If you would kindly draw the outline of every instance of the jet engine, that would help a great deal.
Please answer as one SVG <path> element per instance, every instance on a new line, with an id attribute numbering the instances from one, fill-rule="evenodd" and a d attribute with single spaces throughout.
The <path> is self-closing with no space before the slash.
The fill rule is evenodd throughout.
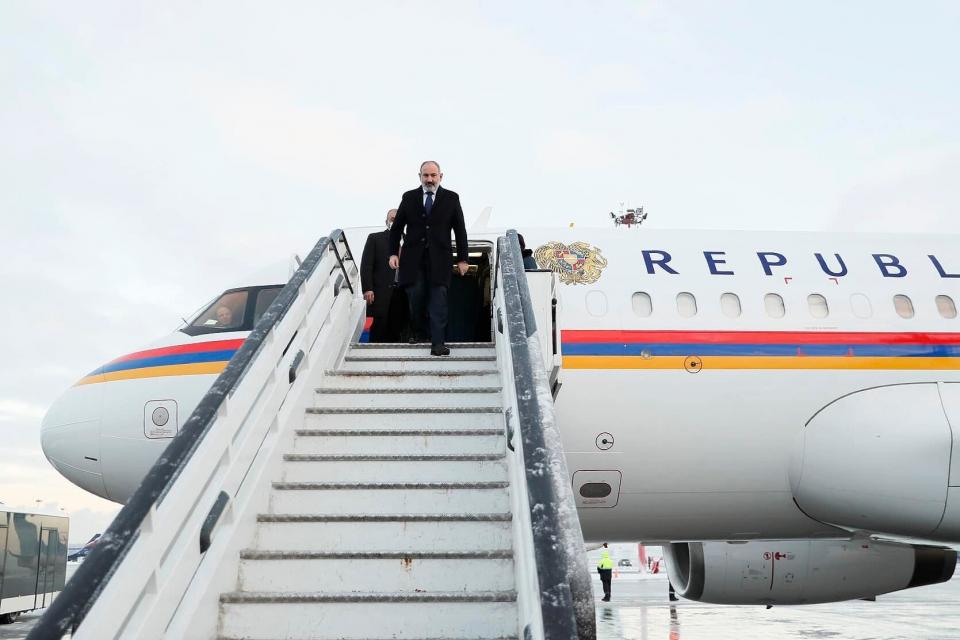
<path id="1" fill-rule="evenodd" d="M 894 591 L 943 582 L 951 578 L 956 567 L 957 553 L 947 548 L 866 539 L 824 540 L 672 543 L 664 547 L 669 576 L 677 594 L 692 600 L 720 604 L 744 604 L 783 605 L 810 604 L 867 598 Z"/>

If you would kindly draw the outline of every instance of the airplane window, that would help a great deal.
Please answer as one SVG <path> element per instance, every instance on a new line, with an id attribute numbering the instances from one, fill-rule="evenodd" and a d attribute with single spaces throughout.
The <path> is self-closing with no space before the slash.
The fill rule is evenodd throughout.
<path id="1" fill-rule="evenodd" d="M 900 294 L 894 296 L 894 306 L 897 313 L 901 318 L 908 319 L 914 317 L 914 309 L 912 302 L 908 296 Z"/>
<path id="2" fill-rule="evenodd" d="M 694 295 L 688 292 L 682 292 L 676 295 L 677 312 L 683 317 L 687 318 L 695 316 L 697 313 L 697 304 Z"/>
<path id="3" fill-rule="evenodd" d="M 598 317 L 606 315 L 607 311 L 607 299 L 605 294 L 601 291 L 596 290 L 587 293 L 586 302 L 587 311 L 592 315 Z"/>
<path id="4" fill-rule="evenodd" d="M 829 313 L 829 310 L 827 302 L 824 296 L 819 294 L 810 294 L 807 299 L 808 303 L 808 309 L 812 317 L 820 319 L 828 317 Z"/>
<path id="5" fill-rule="evenodd" d="M 943 318 L 952 319 L 957 317 L 957 308 L 952 298 L 945 295 L 938 295 L 936 298 L 936 304 L 940 314 Z"/>
<path id="6" fill-rule="evenodd" d="M 269 307 L 282 289 L 282 287 L 274 287 L 261 289 L 257 294 L 254 312 L 253 324 L 256 325 L 262 315 Z"/>
<path id="7" fill-rule="evenodd" d="M 852 313 L 858 318 L 864 319 L 872 317 L 872 306 L 869 299 L 865 294 L 856 293 L 851 295 L 850 300 Z"/>
<path id="8" fill-rule="evenodd" d="M 652 301 L 650 295 L 645 292 L 635 292 L 632 296 L 632 307 L 635 314 L 640 317 L 649 317 L 652 313 Z"/>
<path id="9" fill-rule="evenodd" d="M 217 330 L 238 330 L 244 323 L 244 319 L 247 303 L 248 291 L 234 291 L 225 293 L 221 296 L 211 305 L 192 323 L 190 327 Z"/>
<path id="10" fill-rule="evenodd" d="M 783 299 L 780 295 L 773 293 L 769 293 L 764 296 L 764 305 L 767 315 L 772 318 L 783 318 L 785 314 L 785 307 Z"/>
<path id="11" fill-rule="evenodd" d="M 741 306 L 739 298 L 735 293 L 725 293 L 721 295 L 721 309 L 724 315 L 731 318 L 738 318 L 741 314 Z"/>

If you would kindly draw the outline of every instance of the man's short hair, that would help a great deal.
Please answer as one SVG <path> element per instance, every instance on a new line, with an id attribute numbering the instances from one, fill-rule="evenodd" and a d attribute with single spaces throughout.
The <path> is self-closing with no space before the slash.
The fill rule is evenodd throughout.
<path id="1" fill-rule="evenodd" d="M 397 208 L 392 208 L 387 211 L 385 218 L 385 222 L 389 222 L 390 214 L 398 212 Z"/>
<path id="2" fill-rule="evenodd" d="M 423 167 L 427 164 L 434 164 L 437 168 L 438 173 L 442 173 L 439 163 L 433 160 L 429 160 L 422 162 L 420 166 L 420 172 L 422 175 L 423 169 Z"/>

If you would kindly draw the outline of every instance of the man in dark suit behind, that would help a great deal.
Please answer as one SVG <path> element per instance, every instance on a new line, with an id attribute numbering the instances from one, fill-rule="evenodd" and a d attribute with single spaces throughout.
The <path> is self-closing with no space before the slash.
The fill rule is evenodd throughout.
<path id="1" fill-rule="evenodd" d="M 398 341 L 401 327 L 395 325 L 391 320 L 390 314 L 395 272 L 388 264 L 389 250 L 389 231 L 397 213 L 397 209 L 391 209 L 386 216 L 386 230 L 368 235 L 362 254 L 360 273 L 364 298 L 367 304 L 367 315 L 373 318 L 369 336 L 370 342 L 391 342 Z"/>
<path id="2" fill-rule="evenodd" d="M 447 289 L 451 280 L 452 262 L 450 239 L 452 230 L 456 239 L 457 269 L 461 277 L 468 272 L 468 251 L 466 230 L 458 193 L 439 187 L 443 175 L 436 161 L 425 161 L 420 168 L 421 187 L 403 194 L 395 222 L 390 231 L 390 268 L 399 268 L 398 283 L 406 288 L 409 301 L 412 341 L 425 341 L 427 330 L 426 318 L 429 314 L 429 328 L 431 343 L 431 354 L 437 356 L 449 355 L 450 351 L 444 344 L 447 321 Z M 398 258 L 401 236 L 405 237 L 402 256 Z"/>

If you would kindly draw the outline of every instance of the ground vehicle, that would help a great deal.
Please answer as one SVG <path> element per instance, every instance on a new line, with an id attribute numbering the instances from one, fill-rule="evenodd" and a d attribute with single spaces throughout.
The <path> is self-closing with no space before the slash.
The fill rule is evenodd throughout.
<path id="1" fill-rule="evenodd" d="M 62 589 L 65 582 L 67 544 L 70 520 L 66 517 L 35 513 L 0 510 L 0 624 L 11 624 L 21 613 L 48 606 Z"/>

